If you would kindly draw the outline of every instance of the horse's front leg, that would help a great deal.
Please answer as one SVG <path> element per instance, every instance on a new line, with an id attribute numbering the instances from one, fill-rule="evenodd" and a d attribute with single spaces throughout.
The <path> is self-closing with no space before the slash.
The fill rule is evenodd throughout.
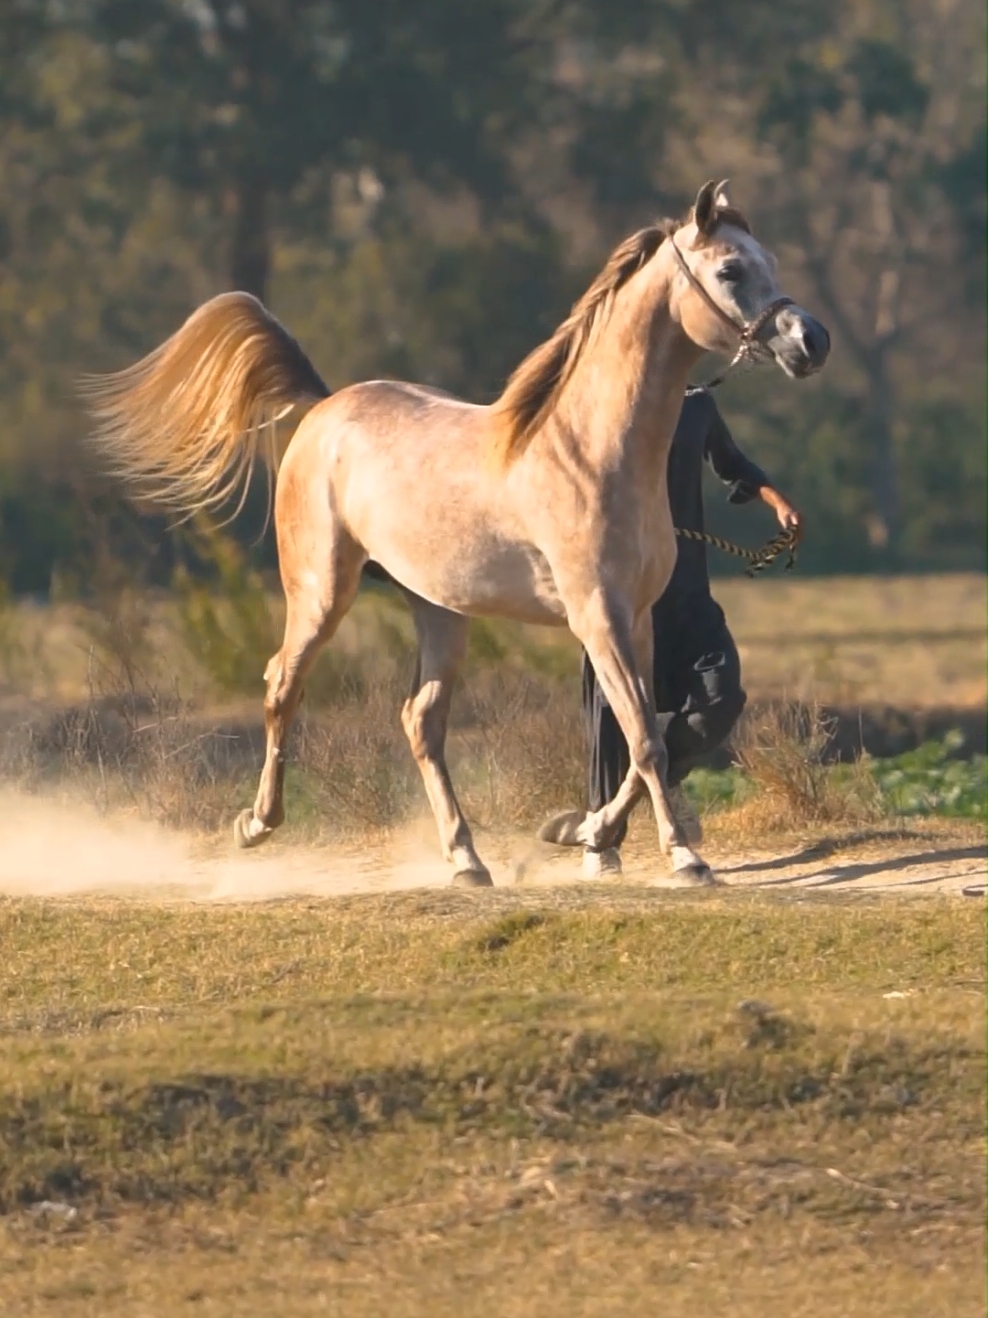
<path id="1" fill-rule="evenodd" d="M 620 827 L 626 822 L 636 805 L 648 793 L 645 782 L 632 761 L 626 776 L 614 797 L 596 812 L 589 813 L 576 830 L 577 842 L 599 851 L 612 845 Z M 655 710 L 654 679 L 654 638 L 650 608 L 640 614 L 633 627 L 632 642 L 638 677 L 643 682 L 648 709 Z"/>
<path id="2" fill-rule="evenodd" d="M 650 619 L 646 613 L 633 624 L 629 611 L 612 602 L 601 602 L 599 597 L 578 611 L 570 610 L 570 624 L 587 653 L 628 745 L 632 768 L 612 802 L 581 826 L 580 841 L 598 847 L 617 821 L 631 811 L 644 783 L 653 804 L 661 849 L 668 858 L 676 878 L 689 885 L 706 885 L 715 881 L 707 864 L 687 844 L 685 835 L 670 806 L 666 787 L 667 753 L 659 729 L 652 692 Z"/>

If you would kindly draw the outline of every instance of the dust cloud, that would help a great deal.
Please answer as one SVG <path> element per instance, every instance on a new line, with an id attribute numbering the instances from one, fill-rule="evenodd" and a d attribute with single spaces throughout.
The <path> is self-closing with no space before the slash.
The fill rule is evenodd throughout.
<path id="1" fill-rule="evenodd" d="M 203 840 L 121 814 L 102 815 L 89 803 L 75 799 L 7 791 L 0 794 L 0 897 L 41 897 L 106 896 L 135 899 L 248 902 L 295 896 L 327 897 L 448 887 L 451 875 L 440 854 L 431 819 L 418 821 L 375 846 L 303 845 L 286 833 L 257 851 L 236 851 L 231 837 Z M 984 838 L 903 837 L 890 842 L 887 835 L 858 846 L 825 850 L 809 847 L 788 855 L 720 853 L 714 848 L 703 850 L 721 880 L 731 886 L 826 890 L 834 894 L 852 891 L 984 895 L 986 872 Z M 579 876 L 578 852 L 551 852 L 529 838 L 481 838 L 481 850 L 490 865 L 496 886 L 571 883 Z M 624 878 L 632 883 L 665 886 L 655 853 L 637 856 L 629 845 Z M 610 885 L 600 887 L 602 899 Z"/>
<path id="2" fill-rule="evenodd" d="M 217 901 L 256 901 L 291 895 L 328 896 L 447 886 L 450 876 L 434 841 L 430 849 L 419 828 L 367 853 L 326 845 L 307 847 L 278 840 L 254 852 L 236 851 L 232 838 L 204 841 L 122 815 L 101 816 L 94 808 L 76 800 L 5 792 L 0 798 L 0 896 L 62 897 L 88 895 Z"/>

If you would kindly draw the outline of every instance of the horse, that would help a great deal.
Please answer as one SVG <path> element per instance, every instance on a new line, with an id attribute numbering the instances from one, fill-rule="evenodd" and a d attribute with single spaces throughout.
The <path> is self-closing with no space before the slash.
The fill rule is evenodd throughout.
<path id="1" fill-rule="evenodd" d="M 615 799 L 580 825 L 579 841 L 600 848 L 645 792 L 652 800 L 661 851 L 678 886 L 703 886 L 718 882 L 706 862 L 690 847 L 666 797 L 666 754 L 653 709 L 650 609 L 670 579 L 677 552 L 666 487 L 667 457 L 689 375 L 705 351 L 773 360 L 789 378 L 804 379 L 824 367 L 831 346 L 827 328 L 778 289 L 775 259 L 754 237 L 744 214 L 728 200 L 725 183 L 705 182 L 683 220 L 652 223 L 621 242 L 558 329 L 519 364 L 495 402 L 481 406 L 419 384 L 379 379 L 331 392 L 294 338 L 256 298 L 243 292 L 224 293 L 204 303 L 160 346 L 128 369 L 82 381 L 94 422 L 91 438 L 106 467 L 133 494 L 184 515 L 221 506 L 246 485 L 258 459 L 270 473 L 281 582 L 288 605 L 282 646 L 264 669 L 266 749 L 256 800 L 234 820 L 235 841 L 244 848 L 262 844 L 282 824 L 286 739 L 310 666 L 354 602 L 365 563 L 377 563 L 397 583 L 412 609 L 418 646 L 410 692 L 401 709 L 402 724 L 421 774 L 454 884 L 471 888 L 492 885 L 450 781 L 444 750 L 453 681 L 464 658 L 471 617 L 498 617 L 570 629 L 587 653 L 629 746 L 631 768 Z M 294 410 L 302 417 L 280 457 L 275 424 Z"/>

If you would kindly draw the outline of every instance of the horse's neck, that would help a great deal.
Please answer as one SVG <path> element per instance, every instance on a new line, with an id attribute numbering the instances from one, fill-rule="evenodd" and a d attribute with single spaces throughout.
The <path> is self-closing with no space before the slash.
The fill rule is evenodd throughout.
<path id="1" fill-rule="evenodd" d="M 564 394 L 564 434 L 580 451 L 582 467 L 592 471 L 625 472 L 638 488 L 656 489 L 664 479 L 667 458 L 691 368 L 702 354 L 669 313 L 671 266 L 662 251 L 619 293 L 611 316 L 573 374 Z"/>

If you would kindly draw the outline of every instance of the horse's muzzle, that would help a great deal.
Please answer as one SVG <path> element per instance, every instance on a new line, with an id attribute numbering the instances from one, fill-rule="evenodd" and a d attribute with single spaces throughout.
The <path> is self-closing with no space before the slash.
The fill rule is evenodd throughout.
<path id="1" fill-rule="evenodd" d="M 776 320 L 776 335 L 768 341 L 768 345 L 779 363 L 787 373 L 796 378 L 805 378 L 821 370 L 828 358 L 831 345 L 830 335 L 825 326 L 808 313 L 797 307 L 787 307 L 780 312 Z"/>

